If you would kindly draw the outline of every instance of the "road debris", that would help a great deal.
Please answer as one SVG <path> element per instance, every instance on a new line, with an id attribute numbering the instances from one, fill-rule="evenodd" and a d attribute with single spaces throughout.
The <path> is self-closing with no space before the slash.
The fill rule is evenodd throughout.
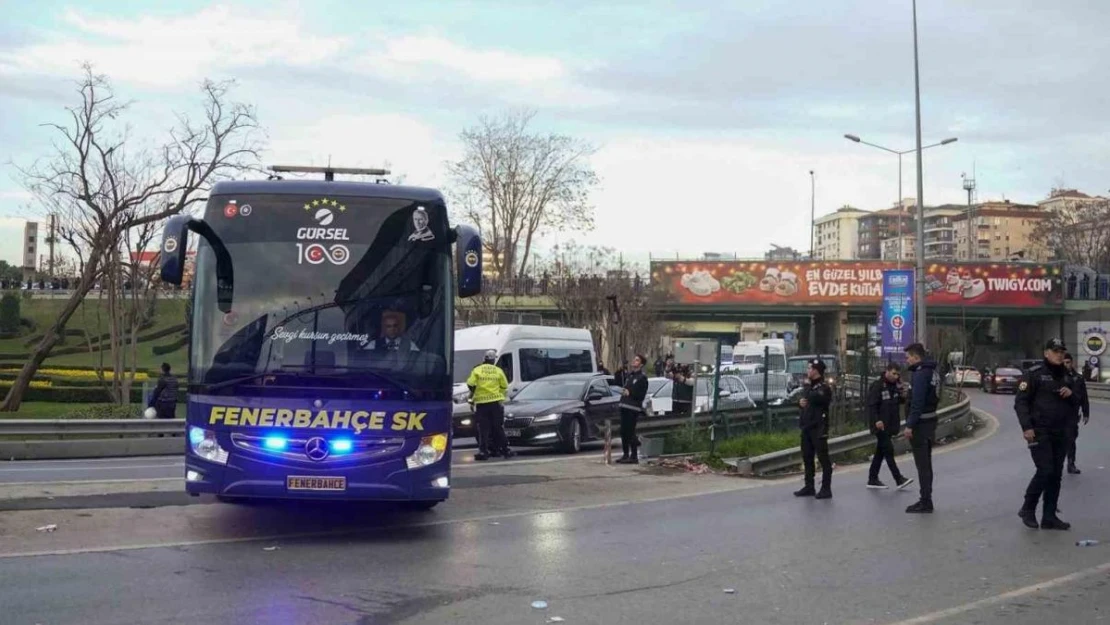
<path id="1" fill-rule="evenodd" d="M 263 548 L 263 551 L 270 552 L 276 551 L 280 549 L 280 547 L 278 546 L 269 546 Z"/>
<path id="2" fill-rule="evenodd" d="M 689 458 L 661 458 L 656 461 L 658 466 L 663 468 L 680 469 L 692 474 L 707 474 L 712 472 L 708 465 L 700 462 L 696 462 Z"/>
<path id="3" fill-rule="evenodd" d="M 1092 539 L 1083 539 L 1085 540 L 1080 540 L 1076 542 L 1076 546 L 1086 547 L 1091 546 L 1095 546 L 1101 543 L 1100 541 Z"/>
<path id="4" fill-rule="evenodd" d="M 531 607 L 537 610 L 544 610 L 548 608 L 548 602 L 541 600 L 537 600 L 532 602 Z"/>
<path id="5" fill-rule="evenodd" d="M 565 622 L 565 619 L 561 617 L 556 616 L 549 619 L 548 619 L 547 623 L 561 623 Z"/>
<path id="6" fill-rule="evenodd" d="M 36 531 L 41 532 L 54 532 L 58 529 L 56 524 L 50 524 L 36 528 Z"/>
<path id="7" fill-rule="evenodd" d="M 726 588 L 722 591 L 726 594 L 735 594 L 735 589 L 730 588 Z"/>

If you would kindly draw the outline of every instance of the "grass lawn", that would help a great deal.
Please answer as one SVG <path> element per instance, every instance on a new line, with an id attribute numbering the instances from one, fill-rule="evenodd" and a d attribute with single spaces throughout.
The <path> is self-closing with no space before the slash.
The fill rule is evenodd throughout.
<path id="1" fill-rule="evenodd" d="M 70 413 L 90 406 L 89 404 L 48 402 L 23 402 L 18 412 L 0 412 L 0 419 L 52 419 L 65 418 Z M 176 413 L 177 418 L 184 418 L 186 408 L 184 403 L 178 403 Z M 144 408 L 136 403 L 130 406 L 137 412 Z"/>
<path id="2" fill-rule="evenodd" d="M 25 344 L 34 336 L 40 335 L 54 320 L 66 303 L 63 299 L 33 299 L 21 299 L 21 317 L 34 323 L 35 329 L 28 334 L 12 339 L 0 339 L 0 353 L 29 353 L 33 347 Z M 95 336 L 108 331 L 107 300 L 98 298 L 86 298 L 68 324 L 69 330 L 84 330 Z M 186 365 L 187 351 L 184 347 L 172 353 L 155 356 L 152 351 L 153 346 L 171 343 L 177 337 L 172 336 L 141 343 L 138 349 L 139 369 L 155 371 L 163 361 L 168 362 L 178 371 L 183 371 Z M 147 334 L 185 323 L 186 299 L 163 299 L 157 301 L 153 326 L 139 332 Z M 100 366 L 100 354 L 95 352 L 84 352 L 48 358 L 44 366 Z M 64 347 L 78 347 L 84 345 L 84 338 L 67 336 Z M 3 364 L 23 364 L 21 359 L 0 360 Z"/>

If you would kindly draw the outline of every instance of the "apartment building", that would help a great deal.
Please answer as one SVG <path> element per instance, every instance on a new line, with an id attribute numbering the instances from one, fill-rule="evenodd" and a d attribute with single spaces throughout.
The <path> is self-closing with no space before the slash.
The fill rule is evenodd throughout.
<path id="1" fill-rule="evenodd" d="M 857 258 L 859 229 L 858 220 L 870 213 L 847 205 L 832 213 L 817 218 L 814 225 L 815 233 L 815 243 L 814 258 L 820 260 L 853 260 Z"/>
<path id="2" fill-rule="evenodd" d="M 903 261 L 913 261 L 916 257 L 916 244 L 917 238 L 913 235 L 905 235 L 901 237 L 893 237 L 885 239 L 881 241 L 881 260 L 896 261 L 900 259 Z"/>
<path id="3" fill-rule="evenodd" d="M 984 202 L 973 206 L 969 216 L 968 210 L 952 218 L 956 241 L 956 259 L 963 261 L 977 261 L 982 260 L 1005 261 L 1016 257 L 1032 261 L 1051 261 L 1051 254 L 1047 247 L 1039 243 L 1033 235 L 1036 225 L 1047 216 L 1047 212 L 1036 205 L 1018 204 L 1006 201 Z"/>
<path id="4" fill-rule="evenodd" d="M 896 206 L 892 208 L 867 213 L 858 219 L 858 240 L 857 259 L 878 259 L 883 258 L 883 241 L 913 232 L 913 224 L 912 209 L 901 210 Z"/>
<path id="5" fill-rule="evenodd" d="M 1048 198 L 1037 203 L 1037 207 L 1045 211 L 1052 211 L 1071 208 L 1075 208 L 1085 204 L 1094 203 L 1105 201 L 1105 198 L 1091 196 L 1087 194 L 1074 189 L 1065 189 L 1055 188 L 1050 191 Z"/>
<path id="6" fill-rule="evenodd" d="M 955 231 L 954 219 L 966 211 L 966 207 L 959 205 L 943 205 L 935 207 L 925 207 L 924 212 L 923 226 L 924 238 L 924 260 L 955 260 L 957 251 L 957 239 Z"/>

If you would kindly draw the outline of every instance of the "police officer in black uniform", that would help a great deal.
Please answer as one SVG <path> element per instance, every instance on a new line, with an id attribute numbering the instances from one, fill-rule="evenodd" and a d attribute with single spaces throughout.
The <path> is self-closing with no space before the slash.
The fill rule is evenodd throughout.
<path id="1" fill-rule="evenodd" d="M 809 360 L 807 371 L 807 383 L 799 404 L 801 409 L 799 421 L 801 432 L 801 447 L 803 455 L 805 484 L 802 489 L 793 494 L 798 497 L 815 496 L 816 499 L 827 499 L 832 497 L 831 489 L 832 463 L 829 456 L 828 444 L 829 428 L 828 413 L 833 397 L 831 388 L 824 379 L 825 365 L 820 359 Z M 814 456 L 822 464 L 822 485 L 820 491 L 815 491 L 814 485 L 815 473 Z"/>
<path id="2" fill-rule="evenodd" d="M 903 431 L 903 435 L 910 443 L 918 476 L 920 497 L 919 501 L 906 508 L 906 514 L 926 514 L 934 512 L 932 454 L 937 426 L 937 411 L 939 400 L 940 377 L 936 370 L 936 362 L 928 357 L 924 344 L 914 343 L 905 348 L 906 359 L 911 376 L 911 394 Z"/>
<path id="3" fill-rule="evenodd" d="M 1089 422 L 1090 410 L 1090 405 L 1086 382 L 1075 368 L 1073 359 L 1070 353 L 1065 355 L 1064 363 L 1072 375 L 1075 382 L 1075 392 L 1078 397 L 1077 410 L 1069 426 L 1068 437 L 1067 464 L 1067 473 L 1072 474 L 1081 474 L 1080 470 L 1076 465 L 1076 445 L 1080 422 L 1085 426 Z"/>
<path id="4" fill-rule="evenodd" d="M 1068 448 L 1068 430 L 1077 410 L 1079 401 L 1074 376 L 1064 365 L 1066 350 L 1062 339 L 1052 339 L 1045 345 L 1044 360 L 1025 371 L 1019 384 L 1015 399 L 1015 410 L 1037 471 L 1025 492 L 1025 500 L 1019 514 L 1026 527 L 1037 529 L 1036 507 L 1043 494 L 1043 512 L 1039 527 L 1043 529 L 1070 530 L 1070 524 L 1058 518 L 1057 514 L 1062 475 Z"/>
<path id="5" fill-rule="evenodd" d="M 898 364 L 891 362 L 887 366 L 883 375 L 873 382 L 866 397 L 865 413 L 868 426 L 871 432 L 876 438 L 876 447 L 870 468 L 867 487 L 873 489 L 884 489 L 888 487 L 878 479 L 882 464 L 885 461 L 899 490 L 908 486 L 915 480 L 903 476 L 896 463 L 892 439 L 899 433 L 901 417 L 901 407 L 905 402 L 905 394 L 900 382 L 900 369 Z"/>

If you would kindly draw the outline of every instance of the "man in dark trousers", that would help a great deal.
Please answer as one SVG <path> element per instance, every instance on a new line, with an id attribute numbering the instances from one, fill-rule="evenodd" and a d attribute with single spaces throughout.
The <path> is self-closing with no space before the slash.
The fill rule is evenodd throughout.
<path id="1" fill-rule="evenodd" d="M 1076 371 L 1071 354 L 1066 354 L 1064 363 L 1070 372 L 1075 382 L 1075 392 L 1078 397 L 1076 414 L 1069 425 L 1067 459 L 1067 473 L 1077 475 L 1082 473 L 1076 465 L 1076 446 L 1080 423 L 1086 426 L 1089 421 L 1090 405 L 1086 383 L 1082 376 Z"/>
<path id="2" fill-rule="evenodd" d="M 672 381 L 672 414 L 679 416 L 691 416 L 694 402 L 694 379 L 689 368 L 673 362 L 665 376 Z"/>
<path id="3" fill-rule="evenodd" d="M 620 433 L 622 444 L 623 456 L 616 462 L 622 464 L 638 464 L 638 449 L 639 443 L 636 432 L 637 423 L 639 416 L 643 411 L 643 404 L 648 388 L 648 380 L 643 370 L 647 359 L 642 355 L 637 355 L 632 362 L 630 372 L 625 376 L 620 404 Z"/>
<path id="4" fill-rule="evenodd" d="M 1068 431 L 1075 416 L 1079 400 L 1073 375 L 1064 365 L 1066 350 L 1062 339 L 1051 339 L 1045 346 L 1043 361 L 1031 367 L 1024 372 L 1015 397 L 1015 411 L 1036 468 L 1036 473 L 1029 483 L 1019 515 L 1026 527 L 1037 529 L 1036 507 L 1043 494 L 1043 514 L 1039 527 L 1043 529 L 1068 530 L 1071 525 L 1058 518 L 1057 514 L 1062 475 L 1068 447 Z"/>
<path id="5" fill-rule="evenodd" d="M 171 366 L 164 362 L 161 366 L 161 374 L 150 397 L 148 406 L 156 409 L 156 417 L 162 419 L 171 419 L 175 418 L 178 389 L 178 380 L 171 372 Z"/>
<path id="6" fill-rule="evenodd" d="M 933 475 L 931 454 L 935 439 L 937 423 L 937 409 L 939 401 L 940 377 L 936 370 L 936 362 L 926 359 L 926 348 L 920 343 L 913 343 L 905 349 L 906 358 L 911 374 L 911 398 L 903 435 L 910 442 L 920 484 L 920 500 L 906 509 L 906 513 L 932 513 L 934 509 L 932 497 Z"/>
<path id="7" fill-rule="evenodd" d="M 832 497 L 831 488 L 832 464 L 829 456 L 828 443 L 829 429 L 828 414 L 832 399 L 832 390 L 824 379 L 825 365 L 821 360 L 815 359 L 808 362 L 807 375 L 808 380 L 799 404 L 801 409 L 799 424 L 801 431 L 801 447 L 803 455 L 805 484 L 802 489 L 793 494 L 798 497 L 815 496 L 816 499 L 828 499 Z M 815 475 L 814 456 L 822 464 L 822 485 L 820 491 L 815 491 L 814 485 Z"/>
<path id="8" fill-rule="evenodd" d="M 478 438 L 479 450 L 475 457 L 476 462 L 488 460 L 491 454 L 498 454 L 507 459 L 514 455 L 508 445 L 504 430 L 504 413 L 503 406 L 508 386 L 507 378 L 503 370 L 495 365 L 497 354 L 495 350 L 488 350 L 484 357 L 484 362 L 476 367 L 470 374 L 466 383 L 472 394 L 472 401 L 475 406 L 475 417 L 477 421 L 479 434 Z"/>
<path id="9" fill-rule="evenodd" d="M 865 410 L 870 431 L 876 438 L 876 447 L 871 463 L 867 487 L 873 489 L 887 489 L 886 485 L 879 480 L 879 473 L 883 462 L 885 461 L 899 490 L 908 486 L 914 481 L 903 476 L 896 463 L 892 438 L 899 432 L 901 417 L 901 407 L 905 402 L 904 392 L 900 384 L 900 369 L 898 364 L 892 362 L 887 365 L 884 374 L 871 385 L 867 394 Z"/>

